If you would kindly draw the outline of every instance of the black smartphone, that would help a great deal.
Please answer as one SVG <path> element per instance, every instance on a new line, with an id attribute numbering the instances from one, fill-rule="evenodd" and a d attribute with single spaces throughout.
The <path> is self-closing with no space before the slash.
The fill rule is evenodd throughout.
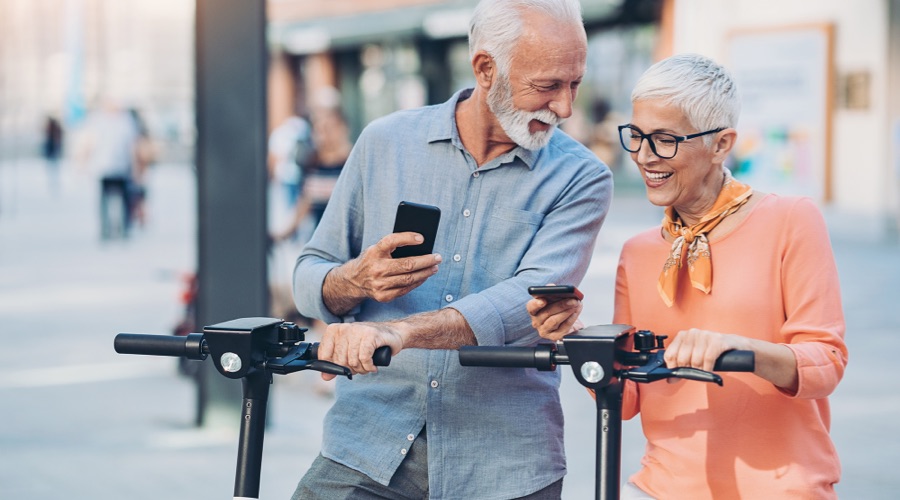
<path id="1" fill-rule="evenodd" d="M 534 297 L 541 297 L 553 300 L 558 300 L 571 298 L 575 298 L 579 300 L 583 300 L 583 294 L 578 288 L 572 285 L 547 285 L 545 286 L 532 286 L 528 288 L 528 293 Z"/>
<path id="2" fill-rule="evenodd" d="M 398 206 L 395 221 L 393 232 L 405 232 L 409 231 L 421 234 L 424 238 L 424 242 L 418 245 L 403 246 L 395 249 L 391 254 L 393 258 L 400 258 L 432 254 L 441 213 L 439 207 L 405 201 L 401 201 Z"/>

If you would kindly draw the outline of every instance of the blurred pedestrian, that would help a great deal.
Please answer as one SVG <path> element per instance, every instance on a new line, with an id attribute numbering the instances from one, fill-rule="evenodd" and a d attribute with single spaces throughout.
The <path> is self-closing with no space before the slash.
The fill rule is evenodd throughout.
<path id="1" fill-rule="evenodd" d="M 144 226 L 146 222 L 146 211 L 145 206 L 147 194 L 147 184 L 146 179 L 149 169 L 156 160 L 156 153 L 155 146 L 145 122 L 139 111 L 135 108 L 129 108 L 128 112 L 132 119 L 137 133 L 134 158 L 134 167 L 132 171 L 133 176 L 129 191 L 130 218 L 140 226 Z"/>
<path id="2" fill-rule="evenodd" d="M 139 134 L 138 128 L 131 114 L 111 99 L 90 114 L 85 125 L 85 160 L 94 173 L 100 177 L 100 216 L 101 238 L 105 240 L 116 238 L 128 238 L 132 221 L 132 203 L 131 198 L 136 169 L 140 163 L 137 157 Z"/>
<path id="3" fill-rule="evenodd" d="M 632 122 L 619 126 L 621 143 L 641 172 L 651 204 L 666 207 L 662 225 L 642 233 L 625 242 L 617 269 L 614 322 L 667 335 L 671 339 L 664 355 L 667 367 L 689 367 L 711 371 L 718 356 L 731 349 L 755 352 L 755 373 L 722 373 L 723 387 L 682 380 L 672 383 L 641 384 L 625 381 L 621 416 L 628 419 L 640 414 L 647 445 L 641 468 L 624 487 L 622 498 L 649 499 L 836 498 L 834 486 L 840 479 L 840 462 L 830 435 L 829 397 L 843 377 L 848 357 L 838 275 L 824 219 L 812 200 L 759 192 L 733 178 L 724 164 L 736 141 L 740 100 L 734 80 L 724 68 L 701 55 L 673 55 L 646 70 L 632 91 Z M 527 304 L 535 326 L 544 338 L 556 341 L 572 331 L 582 306 L 578 300 L 553 302 L 535 299 Z"/>
<path id="4" fill-rule="evenodd" d="M 302 167 L 302 178 L 299 198 L 295 206 L 294 214 L 287 226 L 276 232 L 272 237 L 277 241 L 293 237 L 300 226 L 307 218 L 311 219 L 313 229 L 317 226 L 323 214 L 352 147 L 346 122 L 340 110 L 336 108 L 326 108 L 314 111 L 311 117 L 312 123 L 314 151 Z"/>
<path id="5" fill-rule="evenodd" d="M 302 177 L 302 167 L 314 153 L 311 128 L 307 119 L 297 115 L 291 115 L 271 131 L 268 141 L 268 155 L 267 160 L 268 178 L 272 188 L 270 210 L 271 226 L 278 227 L 283 226 L 286 220 L 290 220 L 294 212 L 299 196 L 300 185 Z"/>
<path id="6" fill-rule="evenodd" d="M 55 191 L 58 187 L 59 177 L 60 162 L 63 152 L 63 128 L 59 120 L 54 115 L 47 115 L 44 127 L 44 135 L 42 147 L 42 155 L 44 159 L 51 189 Z"/>

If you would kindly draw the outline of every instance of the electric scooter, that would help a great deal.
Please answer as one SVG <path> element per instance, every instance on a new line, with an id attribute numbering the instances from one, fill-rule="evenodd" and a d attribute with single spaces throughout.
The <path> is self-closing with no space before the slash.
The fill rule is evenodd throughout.
<path id="1" fill-rule="evenodd" d="M 520 368 L 535 368 L 541 371 L 554 371 L 557 365 L 571 365 L 578 383 L 596 392 L 597 426 L 595 475 L 595 499 L 600 500 L 619 500 L 621 465 L 622 392 L 625 379 L 640 383 L 648 383 L 671 378 L 678 378 L 715 383 L 721 386 L 723 382 L 719 375 L 690 367 L 667 368 L 663 356 L 665 335 L 658 335 L 646 330 L 637 331 L 630 325 L 614 324 L 587 327 L 554 343 L 542 343 L 532 347 L 502 346 L 466 346 L 459 349 L 460 365 Z M 753 372 L 755 365 L 754 352 L 734 350 L 722 354 L 715 363 L 714 371 Z"/>
<path id="2" fill-rule="evenodd" d="M 178 357 L 193 360 L 204 360 L 210 355 L 218 371 L 225 377 L 242 380 L 242 410 L 234 490 L 234 499 L 258 499 L 263 446 L 269 387 L 273 380 L 273 374 L 284 375 L 298 371 L 311 370 L 353 378 L 351 371 L 346 367 L 318 359 L 318 343 L 305 342 L 305 329 L 276 318 L 251 317 L 238 319 L 204 327 L 202 333 L 192 333 L 182 336 L 122 333 L 115 337 L 114 346 L 117 353 Z M 390 347 L 377 348 L 372 359 L 377 366 L 389 366 L 391 358 Z"/>

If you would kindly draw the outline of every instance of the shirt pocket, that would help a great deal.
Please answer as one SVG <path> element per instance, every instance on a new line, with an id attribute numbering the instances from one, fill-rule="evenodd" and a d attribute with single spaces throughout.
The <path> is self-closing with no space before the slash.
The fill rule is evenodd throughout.
<path id="1" fill-rule="evenodd" d="M 478 266 L 493 277 L 502 280 L 510 278 L 514 275 L 522 259 L 529 248 L 544 218 L 544 214 L 503 207 L 493 207 L 480 236 L 481 244 L 478 249 L 481 257 L 478 261 Z"/>

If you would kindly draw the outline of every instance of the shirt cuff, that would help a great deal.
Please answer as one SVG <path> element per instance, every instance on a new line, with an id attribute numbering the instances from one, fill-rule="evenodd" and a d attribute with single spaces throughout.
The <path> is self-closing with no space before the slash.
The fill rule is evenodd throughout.
<path id="1" fill-rule="evenodd" d="M 295 268 L 293 279 L 293 296 L 295 305 L 300 313 L 304 316 L 320 319 L 327 324 L 353 321 L 355 316 L 360 310 L 359 306 L 355 307 L 344 316 L 334 315 L 325 305 L 322 292 L 324 281 L 328 273 L 340 265 L 332 262 L 323 262 L 312 265 L 303 266 L 303 272 L 302 279 Z"/>
<path id="2" fill-rule="evenodd" d="M 474 334 L 480 346 L 501 346 L 505 344 L 505 335 L 503 323 L 499 313 L 491 302 L 481 294 L 471 294 L 448 306 L 453 308 L 463 315 Z"/>

